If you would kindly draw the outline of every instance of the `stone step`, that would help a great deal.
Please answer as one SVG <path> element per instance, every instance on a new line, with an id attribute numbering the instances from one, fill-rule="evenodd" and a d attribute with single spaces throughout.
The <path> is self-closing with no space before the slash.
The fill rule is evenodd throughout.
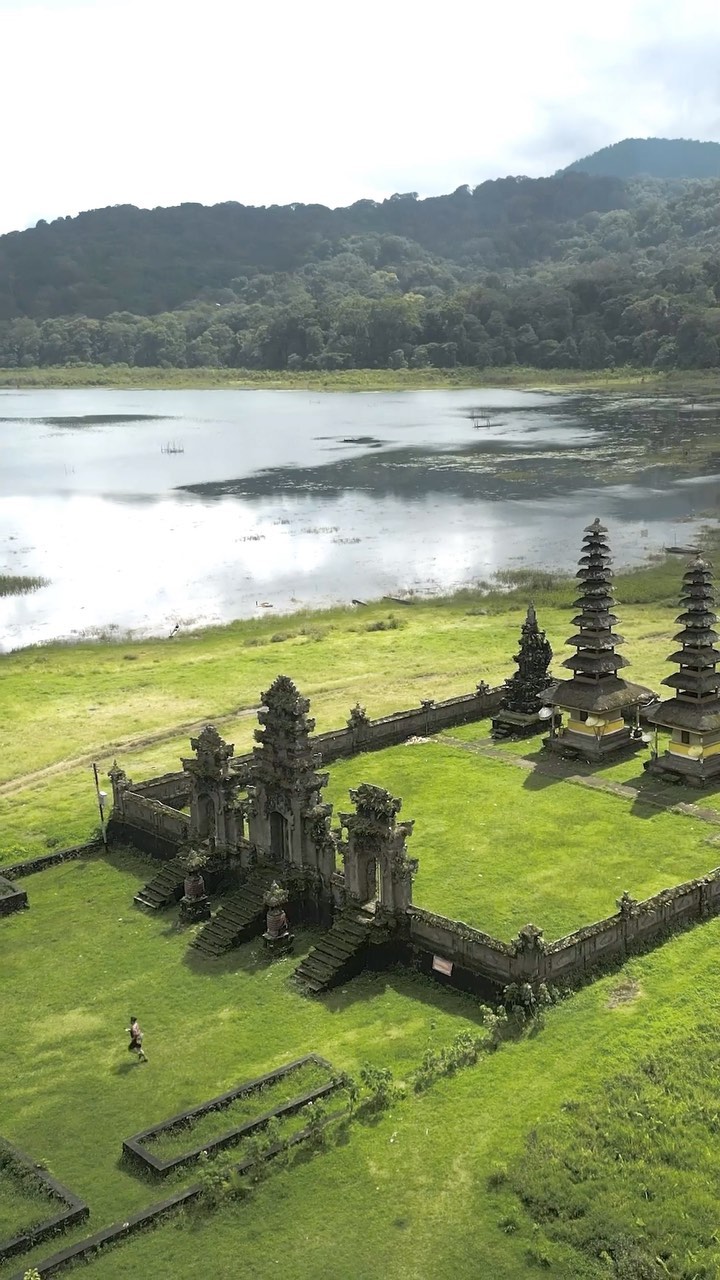
<path id="1" fill-rule="evenodd" d="M 263 899 L 272 878 L 271 874 L 263 870 L 252 873 L 250 880 L 227 899 L 216 914 L 193 939 L 191 945 L 205 955 L 215 958 L 261 932 L 265 922 L 265 909 Z"/>
<path id="2" fill-rule="evenodd" d="M 307 991 L 316 994 L 345 979 L 358 965 L 361 954 L 368 942 L 371 929 L 374 923 L 374 916 L 369 913 L 359 913 L 354 907 L 339 916 L 329 931 L 321 937 L 317 944 L 302 961 L 295 971 L 295 977 Z"/>
<path id="3" fill-rule="evenodd" d="M 332 941 L 327 937 L 321 939 L 316 945 L 314 949 L 318 954 L 324 955 L 330 960 L 344 962 L 353 954 L 355 949 L 339 944 L 334 938 Z"/>
<path id="4" fill-rule="evenodd" d="M 180 898 L 185 876 L 184 868 L 175 859 L 164 865 L 155 877 L 139 890 L 133 899 L 137 905 L 153 910 L 160 910 L 173 904 Z"/>

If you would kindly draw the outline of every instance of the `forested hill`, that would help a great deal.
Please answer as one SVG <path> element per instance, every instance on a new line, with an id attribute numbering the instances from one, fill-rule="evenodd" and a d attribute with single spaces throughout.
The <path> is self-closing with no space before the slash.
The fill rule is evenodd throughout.
<path id="1" fill-rule="evenodd" d="M 702 142 L 688 139 L 636 138 L 625 139 L 574 162 L 562 172 L 581 172 L 591 175 L 613 176 L 626 179 L 645 175 L 666 180 L 720 178 L 720 145 L 716 142 Z"/>
<path id="2" fill-rule="evenodd" d="M 309 261 L 323 261 L 341 239 L 354 236 L 401 236 L 432 254 L 460 263 L 517 268 L 554 252 L 558 241 L 585 214 L 624 208 L 628 200 L 622 183 L 615 179 L 570 175 L 536 180 L 512 178 L 486 182 L 472 190 L 462 186 L 454 194 L 420 200 L 414 193 L 394 196 L 380 203 L 364 199 L 347 208 L 297 204 L 254 208 L 231 202 L 206 208 L 198 203 L 150 210 L 119 206 L 89 212 L 0 237 L 0 320 L 20 315 L 38 318 L 76 314 L 101 317 L 120 310 L 148 316 L 178 307 L 206 290 L 232 287 L 233 278 L 247 274 L 296 272 Z"/>
<path id="3" fill-rule="evenodd" d="M 629 363 L 660 368 L 720 366 L 720 180 L 684 181 L 632 180 L 570 172 L 547 179 L 508 178 L 421 201 L 412 193 L 338 209 L 301 205 L 252 209 L 238 204 L 143 210 L 121 205 L 0 237 L 0 367 L 82 363 L 287 369 L 532 365 L 539 368 L 597 368 Z"/>

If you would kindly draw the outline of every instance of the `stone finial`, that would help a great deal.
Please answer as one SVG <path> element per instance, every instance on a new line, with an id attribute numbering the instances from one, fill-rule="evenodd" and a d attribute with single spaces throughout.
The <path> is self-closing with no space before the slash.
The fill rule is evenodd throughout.
<path id="1" fill-rule="evenodd" d="M 638 900 L 634 899 L 626 889 L 616 903 L 621 918 L 628 918 L 637 914 Z"/>
<path id="2" fill-rule="evenodd" d="M 514 949 L 516 953 L 526 953 L 534 951 L 542 953 L 546 951 L 546 945 L 544 939 L 543 930 L 531 923 L 529 923 L 521 928 L 518 932 L 516 938 L 512 940 L 511 945 Z"/>
<path id="3" fill-rule="evenodd" d="M 349 717 L 347 721 L 347 727 L 352 730 L 364 730 L 370 725 L 370 721 L 367 715 L 366 708 L 358 702 L 351 708 Z"/>

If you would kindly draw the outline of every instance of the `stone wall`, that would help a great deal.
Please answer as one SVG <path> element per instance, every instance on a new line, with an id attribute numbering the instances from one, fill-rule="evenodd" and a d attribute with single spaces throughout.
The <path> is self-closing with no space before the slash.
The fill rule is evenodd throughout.
<path id="1" fill-rule="evenodd" d="M 430 973 L 432 954 L 450 961 L 461 971 L 443 978 L 452 985 L 467 986 L 471 977 L 498 989 L 512 982 L 576 983 L 602 966 L 623 962 L 628 955 L 662 941 L 668 934 L 720 913 L 720 867 L 703 877 L 663 890 L 641 902 L 624 895 L 615 914 L 547 944 L 543 941 L 541 931 L 529 926 L 511 942 L 506 944 L 461 922 L 442 917 L 413 906 L 407 912 L 410 947 L 430 956 L 430 963 L 420 965 Z"/>
<path id="2" fill-rule="evenodd" d="M 716 868 L 703 877 L 661 891 L 645 900 L 637 902 L 630 898 L 621 901 L 620 910 L 608 918 L 582 928 L 548 945 L 545 949 L 542 966 L 544 978 L 549 981 L 564 979 L 575 980 L 604 963 L 622 960 L 625 956 L 661 939 L 669 933 L 720 913 L 720 868 Z"/>
<path id="3" fill-rule="evenodd" d="M 312 736 L 309 741 L 314 751 L 320 753 L 322 766 L 365 752 L 380 750 L 402 743 L 411 737 L 432 735 L 447 729 L 488 718 L 499 709 L 504 687 L 500 686 L 457 696 L 441 701 L 426 700 L 418 707 L 396 712 L 376 720 L 370 720 L 360 728 L 341 728 Z M 177 808 L 187 806 L 190 796 L 187 774 L 179 770 L 132 785 L 132 793 Z M 240 772 L 254 759 L 252 753 L 232 757 L 229 763 L 231 773 Z"/>
<path id="4" fill-rule="evenodd" d="M 492 985 L 502 987 L 515 980 L 514 973 L 515 958 L 512 947 L 464 923 L 412 906 L 407 911 L 410 946 L 428 955 L 428 964 L 420 966 L 431 970 L 432 956 L 437 955 L 451 962 L 467 974 L 474 975 Z M 462 981 L 457 984 L 457 977 L 453 985 L 468 985 Z"/>
<path id="5" fill-rule="evenodd" d="M 132 786 L 133 792 L 147 799 L 155 800 L 175 809 L 185 808 L 190 802 L 190 789 L 188 775 L 183 771 L 164 774 Z"/>

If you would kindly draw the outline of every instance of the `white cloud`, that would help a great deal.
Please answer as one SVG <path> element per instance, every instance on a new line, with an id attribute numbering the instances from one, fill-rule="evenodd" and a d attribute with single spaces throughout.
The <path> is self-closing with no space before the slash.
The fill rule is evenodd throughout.
<path id="1" fill-rule="evenodd" d="M 368 0 L 354 8 L 331 0 L 277 0 L 269 4 L 216 0 L 190 4 L 165 0 L 0 0 L 0 47 L 4 53 L 0 91 L 5 185 L 0 210 L 0 231 L 23 227 L 34 220 L 120 202 L 147 205 L 234 200 L 261 205 L 296 200 L 337 204 L 407 189 L 429 194 L 508 173 L 544 174 L 605 143 L 630 135 L 715 136 L 720 125 L 720 92 L 716 70 L 720 48 L 720 9 L 712 0 L 606 0 L 602 7 L 569 0 L 518 0 L 503 7 L 487 0 L 449 0 L 440 8 L 403 0 Z"/>

